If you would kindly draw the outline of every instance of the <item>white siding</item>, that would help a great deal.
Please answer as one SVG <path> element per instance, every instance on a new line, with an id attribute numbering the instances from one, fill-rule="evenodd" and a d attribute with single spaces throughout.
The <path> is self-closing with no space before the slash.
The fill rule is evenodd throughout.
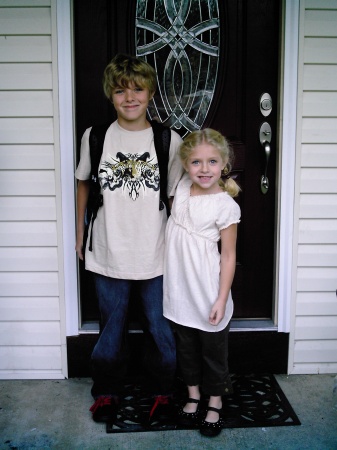
<path id="1" fill-rule="evenodd" d="M 56 0 L 0 0 L 0 378 L 63 378 L 66 374 L 64 291 L 61 197 L 60 180 L 65 171 L 60 172 L 57 76 L 56 33 Z M 296 176 L 294 237 L 293 304 L 290 343 L 289 373 L 331 373 L 337 371 L 337 154 L 337 0 L 300 0 L 298 107 L 296 162 Z M 72 242 L 73 226 L 66 239 Z M 60 120 L 72 121 L 64 113 Z M 76 304 L 69 314 L 77 315 Z M 72 186 L 73 176 L 71 170 L 70 181 L 66 186 Z"/>
<path id="2" fill-rule="evenodd" d="M 0 0 L 0 378 L 64 378 L 67 372 L 66 363 L 62 277 L 61 235 L 58 180 L 60 176 L 59 166 L 57 94 L 56 9 L 55 0 Z"/>
<path id="3" fill-rule="evenodd" d="M 301 0 L 299 40 L 299 61 L 298 102 L 299 108 L 297 130 L 296 178 L 297 182 L 295 207 L 294 252 L 294 296 L 293 323 L 290 342 L 290 357 L 288 369 L 290 373 L 335 373 L 337 369 L 337 300 L 336 296 L 337 280 L 337 0 Z"/>

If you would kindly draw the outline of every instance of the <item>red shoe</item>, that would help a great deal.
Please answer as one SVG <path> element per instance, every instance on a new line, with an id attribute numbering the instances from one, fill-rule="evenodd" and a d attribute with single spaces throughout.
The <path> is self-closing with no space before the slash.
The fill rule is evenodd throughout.
<path id="1" fill-rule="evenodd" d="M 101 396 L 96 399 L 95 403 L 91 406 L 90 410 L 93 414 L 93 420 L 96 422 L 105 422 L 114 423 L 117 418 L 118 404 L 118 400 L 116 397 L 108 396 Z"/>
<path id="2" fill-rule="evenodd" d="M 172 420 L 176 421 L 176 408 L 170 396 L 163 395 L 159 395 L 154 397 L 154 402 L 149 414 L 149 418 L 148 420 L 150 424 L 156 422 L 171 422 Z"/>

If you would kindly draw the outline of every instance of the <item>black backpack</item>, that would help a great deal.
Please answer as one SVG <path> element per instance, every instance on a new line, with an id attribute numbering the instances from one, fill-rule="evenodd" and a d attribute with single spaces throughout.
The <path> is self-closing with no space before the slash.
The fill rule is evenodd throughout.
<path id="1" fill-rule="evenodd" d="M 100 185 L 98 178 L 98 170 L 101 157 L 103 150 L 103 146 L 106 132 L 111 123 L 93 126 L 90 133 L 89 140 L 91 166 L 90 183 L 90 188 L 86 212 L 86 224 L 83 241 L 83 249 L 85 250 L 90 223 L 92 223 L 89 245 L 89 251 L 92 251 L 92 235 L 94 222 L 97 216 L 98 210 L 103 204 L 103 198 Z M 168 171 L 169 151 L 171 139 L 171 129 L 155 121 L 151 121 L 151 125 L 153 130 L 155 150 L 157 155 L 160 177 L 160 187 L 159 210 L 163 210 L 165 206 L 169 216 L 169 209 L 167 193 L 167 183 Z"/>

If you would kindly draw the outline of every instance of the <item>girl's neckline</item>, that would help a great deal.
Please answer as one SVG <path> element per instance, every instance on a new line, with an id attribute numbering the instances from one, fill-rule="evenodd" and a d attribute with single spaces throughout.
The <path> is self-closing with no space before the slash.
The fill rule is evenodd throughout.
<path id="1" fill-rule="evenodd" d="M 222 190 L 221 190 L 218 192 L 211 193 L 199 194 L 193 195 L 192 193 L 192 189 L 193 185 L 191 184 L 189 187 L 189 197 L 191 198 L 195 198 L 206 197 L 213 196 L 221 194 L 225 194 L 226 192 Z"/>

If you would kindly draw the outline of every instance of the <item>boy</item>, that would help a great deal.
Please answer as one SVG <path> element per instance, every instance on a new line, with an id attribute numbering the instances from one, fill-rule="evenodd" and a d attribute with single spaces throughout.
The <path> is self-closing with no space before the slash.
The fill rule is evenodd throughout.
<path id="1" fill-rule="evenodd" d="M 167 320 L 162 315 L 162 285 L 164 242 L 164 235 L 167 218 L 167 213 L 160 200 L 160 176 L 152 128 L 146 117 L 147 108 L 156 88 L 156 75 L 154 69 L 144 61 L 130 56 L 116 55 L 104 70 L 103 85 L 105 95 L 112 102 L 117 113 L 117 120 L 111 124 L 106 133 L 98 173 L 103 203 L 89 232 L 92 242 L 92 248 L 82 248 L 85 223 L 85 215 L 90 187 L 90 177 L 91 167 L 89 145 L 90 128 L 85 131 L 81 144 L 81 157 L 75 175 L 78 180 L 77 201 L 77 231 L 76 250 L 80 260 L 85 256 L 85 269 L 93 272 L 100 313 L 100 335 L 91 357 L 93 372 L 93 383 L 92 392 L 95 402 L 91 409 L 95 421 L 114 421 L 117 416 L 119 397 L 122 390 L 125 373 L 125 357 L 122 350 L 124 331 L 131 286 L 135 283 L 140 296 L 150 332 L 160 355 L 160 363 L 157 369 L 159 392 L 155 392 L 154 404 L 166 405 L 175 374 L 176 360 L 174 336 Z M 167 197 L 173 196 L 175 187 L 182 174 L 182 166 L 176 154 L 182 138 L 172 130 L 168 166 Z"/>

